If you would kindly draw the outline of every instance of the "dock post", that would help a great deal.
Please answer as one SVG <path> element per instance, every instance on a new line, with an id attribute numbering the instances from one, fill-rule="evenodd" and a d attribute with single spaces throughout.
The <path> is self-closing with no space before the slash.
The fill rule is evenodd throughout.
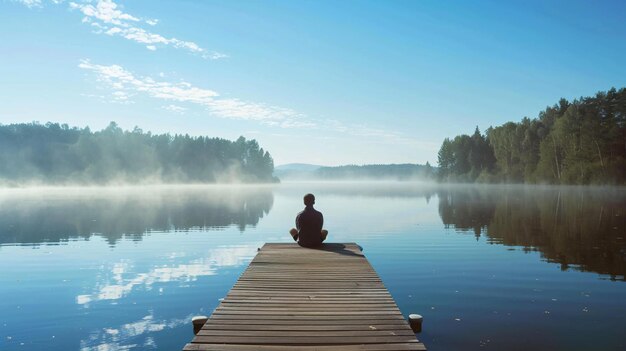
<path id="1" fill-rule="evenodd" d="M 412 330 L 416 333 L 420 333 L 422 330 L 422 326 L 423 318 L 421 315 L 417 314 L 410 314 L 409 317 L 409 323 Z"/>
<path id="2" fill-rule="evenodd" d="M 208 319 L 208 317 L 206 316 L 194 316 L 192 319 L 193 328 L 194 332 L 194 335 L 197 335 L 198 333 L 202 328 Z"/>

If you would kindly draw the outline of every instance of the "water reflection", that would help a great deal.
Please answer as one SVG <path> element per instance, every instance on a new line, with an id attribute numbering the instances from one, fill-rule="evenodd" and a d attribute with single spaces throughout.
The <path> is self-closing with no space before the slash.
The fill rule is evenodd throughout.
<path id="1" fill-rule="evenodd" d="M 161 263 L 144 272 L 139 272 L 134 268 L 132 259 L 125 259 L 112 265 L 107 273 L 102 274 L 103 279 L 98 282 L 92 293 L 88 294 L 81 294 L 76 297 L 76 303 L 80 305 L 86 305 L 92 302 L 104 300 L 115 300 L 123 298 L 140 286 L 144 291 L 150 291 L 155 283 L 167 283 L 176 282 L 183 283 L 195 281 L 200 277 L 213 275 L 217 274 L 218 268 L 241 265 L 245 261 L 249 260 L 256 254 L 258 245 L 243 245 L 228 247 L 222 247 L 209 250 L 206 257 L 194 259 L 184 263 L 166 264 Z"/>
<path id="2" fill-rule="evenodd" d="M 145 296 L 146 292 L 155 288 L 159 288 L 159 296 L 163 291 L 164 287 L 170 290 L 183 287 L 189 287 L 189 283 L 196 281 L 201 277 L 219 274 L 220 269 L 244 265 L 257 253 L 257 249 L 262 243 L 255 244 L 223 246 L 208 250 L 207 254 L 203 257 L 191 259 L 177 254 L 170 255 L 160 262 L 151 262 L 150 267 L 147 271 L 141 270 L 141 264 L 132 259 L 125 259 L 112 265 L 99 274 L 95 286 L 90 294 L 84 294 L 76 296 L 76 303 L 84 308 L 90 308 L 90 304 L 107 301 L 116 306 L 118 300 L 123 304 L 125 298 L 127 303 L 131 292 L 140 298 Z M 193 314 L 178 318 L 165 319 L 156 317 L 155 311 L 149 310 L 147 315 L 138 320 L 121 324 L 117 326 L 109 326 L 98 328 L 89 333 L 89 337 L 80 341 L 80 351 L 102 350 L 113 351 L 136 349 L 158 349 L 157 340 L 153 337 L 166 330 L 179 328 L 189 324 Z M 169 263 L 172 259 L 177 263 Z"/>
<path id="3" fill-rule="evenodd" d="M 60 350 L 112 350 L 179 349 L 191 339 L 190 315 L 210 314 L 233 285 L 263 242 L 288 241 L 286 231 L 302 206 L 302 195 L 307 192 L 318 194 L 318 205 L 332 231 L 334 242 L 356 242 L 364 246 L 369 259 L 404 312 L 425 312 L 430 322 L 421 337 L 433 349 L 505 349 L 511 345 L 538 350 L 565 348 L 598 348 L 597 340 L 603 340 L 602 349 L 624 349 L 621 325 L 626 314 L 623 301 L 626 285 L 598 279 L 594 274 L 562 273 L 520 249 L 540 252 L 547 261 L 562 263 L 562 267 L 591 271 L 623 281 L 625 272 L 626 188 L 603 189 L 457 186 L 442 186 L 405 183 L 280 184 L 274 187 L 198 187 L 110 189 L 61 189 L 31 192 L 0 190 L 0 256 L 0 267 L 11 267 L 0 274 L 0 350 L 38 349 L 41 345 Z M 520 333 L 535 333 L 541 329 L 542 337 L 519 340 Z M 441 222 L 447 226 L 469 235 L 457 235 L 443 229 Z M 594 328 L 593 346 L 587 337 L 589 325 Z M 498 245 L 509 245 L 510 252 Z"/>
<path id="4" fill-rule="evenodd" d="M 118 351 L 136 349 L 158 349 L 158 346 L 153 337 L 145 336 L 140 343 L 128 343 L 128 341 L 151 333 L 161 332 L 167 329 L 174 329 L 188 324 L 193 315 L 191 314 L 183 318 L 177 318 L 169 320 L 159 320 L 154 317 L 154 313 L 150 312 L 148 315 L 137 321 L 124 324 L 116 328 L 106 328 L 93 332 L 87 340 L 80 340 L 80 351 Z"/>
<path id="5" fill-rule="evenodd" d="M 106 238 L 112 246 L 122 237 L 138 240 L 148 231 L 205 230 L 211 228 L 220 228 L 235 225 L 243 232 L 249 225 L 257 225 L 260 219 L 269 213 L 273 204 L 273 195 L 270 188 L 238 186 L 210 187 L 187 187 L 159 188 L 155 187 L 120 189 L 65 189 L 26 191 L 15 190 L 0 192 L 0 244 L 32 244 L 61 242 L 74 238 L 88 238 L 93 235 L 99 235 Z"/>
<path id="6" fill-rule="evenodd" d="M 514 246 L 522 246 L 526 251 L 534 250 L 539 251 L 545 260 L 561 264 L 563 271 L 572 268 L 609 275 L 611 279 L 624 281 L 626 272 L 626 195 L 624 189 L 618 188 L 607 189 L 599 188 L 536 188 L 518 186 L 520 187 L 444 187 L 439 190 L 439 213 L 444 224 L 462 231 L 472 231 L 478 238 L 485 233 L 490 242 Z"/>

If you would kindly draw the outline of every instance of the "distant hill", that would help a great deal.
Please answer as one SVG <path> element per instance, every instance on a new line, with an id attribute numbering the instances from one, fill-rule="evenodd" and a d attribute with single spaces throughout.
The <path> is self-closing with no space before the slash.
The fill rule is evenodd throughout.
<path id="1" fill-rule="evenodd" d="M 362 165 L 350 165 L 330 167 L 306 164 L 289 164 L 275 167 L 274 175 L 282 180 L 429 180 L 434 179 L 436 170 L 427 163 L 426 165 L 412 164 L 384 164 Z"/>
<path id="2" fill-rule="evenodd" d="M 292 163 L 290 164 L 280 165 L 274 167 L 274 176 L 280 179 L 304 179 L 311 178 L 315 171 L 323 166 L 309 164 L 297 163 Z"/>
<path id="3" fill-rule="evenodd" d="M 275 171 L 314 171 L 324 166 L 308 164 L 300 163 L 290 163 L 292 164 L 287 164 L 283 165 L 275 166 Z"/>

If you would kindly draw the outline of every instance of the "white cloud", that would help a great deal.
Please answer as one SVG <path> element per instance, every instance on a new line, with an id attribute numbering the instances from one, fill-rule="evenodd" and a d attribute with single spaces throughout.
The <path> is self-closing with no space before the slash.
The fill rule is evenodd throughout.
<path id="1" fill-rule="evenodd" d="M 42 0 L 14 0 L 12 1 L 18 2 L 30 8 L 41 7 L 42 7 Z"/>
<path id="2" fill-rule="evenodd" d="M 305 120 L 304 116 L 291 109 L 260 103 L 246 101 L 234 98 L 221 98 L 219 93 L 215 91 L 196 87 L 186 82 L 177 83 L 162 81 L 157 81 L 149 77 L 138 77 L 118 65 L 100 65 L 92 63 L 88 60 L 82 60 L 78 67 L 95 73 L 98 81 L 105 84 L 114 90 L 113 95 L 120 103 L 120 98 L 139 93 L 146 94 L 151 97 L 172 102 L 191 103 L 205 107 L 216 117 L 257 121 L 269 125 L 274 125 L 286 128 L 305 127 L 314 127 L 315 123 Z"/>
<path id="3" fill-rule="evenodd" d="M 69 2 L 69 9 L 80 11 L 83 15 L 82 22 L 90 24 L 94 29 L 94 33 L 99 34 L 106 34 L 112 36 L 119 36 L 132 41 L 145 45 L 148 50 L 155 51 L 159 47 L 156 45 L 169 46 L 179 49 L 182 49 L 198 55 L 205 59 L 218 60 L 229 56 L 219 52 L 211 51 L 201 47 L 196 43 L 175 38 L 167 38 L 159 34 L 147 31 L 138 26 L 143 23 L 152 26 L 158 25 L 159 19 L 143 19 L 122 11 L 121 7 L 112 0 L 84 0 L 80 2 Z M 30 8 L 43 7 L 44 0 L 12 0 L 22 4 Z M 51 0 L 52 3 L 59 4 L 65 0 Z"/>
<path id="4" fill-rule="evenodd" d="M 139 22 L 140 19 L 129 14 L 125 13 L 118 9 L 118 5 L 111 0 L 99 0 L 95 7 L 89 3 L 83 3 L 79 4 L 74 2 L 70 2 L 70 8 L 80 10 L 85 16 L 85 18 L 91 18 L 99 20 L 104 23 L 127 27 L 129 26 L 128 21 Z"/>
<path id="5" fill-rule="evenodd" d="M 219 117 L 243 120 L 254 120 L 266 125 L 289 129 L 293 128 L 323 130 L 361 138 L 366 138 L 372 143 L 398 143 L 414 145 L 425 144 L 408 137 L 404 133 L 384 128 L 376 128 L 361 124 L 349 124 L 333 119 L 322 119 L 314 121 L 302 114 L 291 109 L 263 103 L 245 101 L 235 98 L 224 98 L 216 91 L 196 87 L 186 82 L 177 82 L 157 81 L 150 77 L 140 77 L 136 76 L 119 65 L 100 65 L 92 63 L 88 60 L 82 60 L 78 67 L 94 72 L 98 80 L 114 90 L 113 95 L 113 101 L 119 103 L 131 103 L 130 97 L 136 94 L 146 94 L 151 97 L 171 102 L 188 103 L 199 105 L 208 109 L 212 115 Z M 174 104 L 162 105 L 165 110 L 178 113 L 183 113 L 187 109 Z M 423 148 L 433 149 L 432 145 L 418 145 Z M 161 72 L 157 75 L 162 78 L 166 75 Z"/>
<path id="6" fill-rule="evenodd" d="M 116 102 L 125 103 L 133 103 L 129 99 L 131 95 L 126 92 L 122 91 L 116 91 L 112 93 L 113 97 L 113 98 Z"/>
<path id="7" fill-rule="evenodd" d="M 204 58 L 207 59 L 215 60 L 230 57 L 226 54 L 225 54 L 218 52 L 204 52 L 200 55 Z"/>
<path id="8" fill-rule="evenodd" d="M 118 35 L 130 40 L 143 44 L 163 44 L 168 45 L 171 41 L 160 35 L 148 32 L 143 29 L 135 27 L 125 28 L 116 27 L 112 27 L 105 32 L 105 34 L 113 36 L 114 35 Z"/>
<path id="9" fill-rule="evenodd" d="M 12 0 L 13 2 L 17 2 L 22 4 L 28 7 L 29 8 L 39 8 L 43 7 L 43 5 L 44 1 L 40 0 Z M 61 3 L 65 1 L 63 0 L 51 0 L 52 3 L 56 5 Z"/>
<path id="10" fill-rule="evenodd" d="M 206 50 L 194 42 L 181 40 L 176 38 L 167 38 L 159 34 L 147 31 L 137 25 L 141 23 L 145 23 L 151 26 L 158 24 L 158 19 L 143 19 L 124 12 L 120 8 L 116 3 L 111 0 L 98 0 L 94 6 L 91 2 L 70 2 L 69 8 L 80 11 L 84 16 L 82 20 L 85 23 L 89 23 L 96 28 L 95 33 L 99 35 L 103 33 L 112 36 L 119 36 L 132 41 L 145 45 L 148 50 L 155 51 L 159 47 L 156 45 L 168 46 L 189 51 L 206 59 L 210 59 L 214 60 L 228 57 L 228 55 L 222 53 Z M 39 2 L 42 0 L 22 0 Z"/>
<path id="11" fill-rule="evenodd" d="M 187 109 L 187 108 L 171 104 L 170 105 L 164 106 L 162 106 L 162 108 L 168 111 L 180 114 L 184 113 Z"/>

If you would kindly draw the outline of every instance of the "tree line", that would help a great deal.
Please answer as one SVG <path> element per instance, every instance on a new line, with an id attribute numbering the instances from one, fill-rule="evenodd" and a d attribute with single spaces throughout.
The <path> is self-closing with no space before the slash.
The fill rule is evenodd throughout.
<path id="1" fill-rule="evenodd" d="M 350 165 L 331 167 L 321 167 L 314 172 L 313 176 L 318 179 L 332 180 L 343 179 L 355 179 L 372 180 L 376 179 L 399 180 L 429 180 L 434 178 L 435 171 L 428 162 L 424 165 L 414 164 L 380 164 L 364 165 L 360 166 L 356 165 Z"/>
<path id="2" fill-rule="evenodd" d="M 114 121 L 101 131 L 92 132 L 89 128 L 70 128 L 67 124 L 49 123 L 43 124 L 34 123 L 0 125 L 0 183 L 9 184 L 37 183 L 56 184 L 70 184 L 153 183 L 271 182 L 276 180 L 272 176 L 274 165 L 271 155 L 258 145 L 257 140 L 246 140 L 243 136 L 235 141 L 199 136 L 144 133 L 140 128 L 136 127 L 131 131 L 124 131 Z"/>
<path id="3" fill-rule="evenodd" d="M 567 184 L 626 184 L 626 88 L 617 89 L 613 88 L 605 92 L 600 92 L 591 97 L 583 97 L 570 101 L 564 99 L 540 112 L 536 119 L 523 118 L 520 122 L 508 122 L 500 126 L 490 127 L 483 135 L 477 127 L 473 135 L 461 135 L 444 140 L 438 154 L 439 178 L 443 181 L 474 182 L 501 182 Z"/>

